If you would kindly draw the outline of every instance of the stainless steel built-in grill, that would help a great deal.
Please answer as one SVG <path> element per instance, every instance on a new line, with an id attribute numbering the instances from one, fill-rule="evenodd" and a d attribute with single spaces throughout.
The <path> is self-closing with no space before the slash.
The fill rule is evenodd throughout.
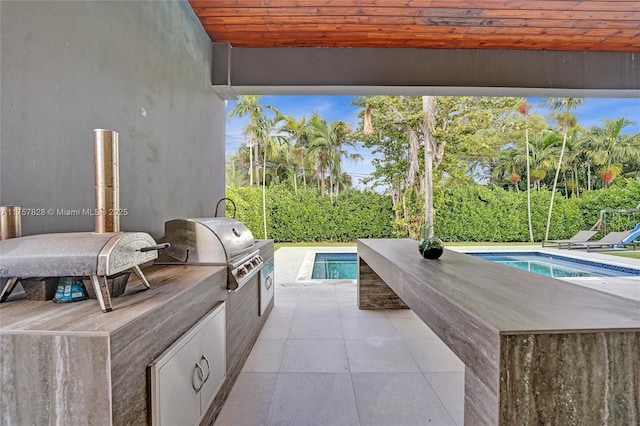
<path id="1" fill-rule="evenodd" d="M 0 295 L 0 302 L 4 302 L 20 278 L 39 277 L 76 277 L 89 276 L 103 312 L 112 311 L 111 300 L 106 277 L 131 269 L 148 289 L 150 286 L 139 265 L 155 260 L 158 256 L 157 251 L 168 245 L 158 245 L 149 234 L 138 232 L 122 232 L 108 233 L 77 232 L 69 233 L 40 234 L 0 241 L 0 277 L 9 278 Z"/>
<path id="2" fill-rule="evenodd" d="M 255 240 L 249 229 L 241 222 L 233 218 L 215 217 L 213 218 L 189 218 L 172 220 L 165 223 L 165 232 L 164 241 L 171 244 L 171 249 L 163 253 L 170 257 L 169 261 L 164 263 L 223 265 L 228 267 L 227 289 L 232 290 L 238 289 L 258 273 L 264 261 L 255 247 Z"/>

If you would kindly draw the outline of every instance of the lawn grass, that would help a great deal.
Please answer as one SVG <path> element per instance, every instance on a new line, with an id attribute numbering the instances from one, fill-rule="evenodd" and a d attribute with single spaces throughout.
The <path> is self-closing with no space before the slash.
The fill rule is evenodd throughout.
<path id="1" fill-rule="evenodd" d="M 603 253 L 609 255 L 622 257 L 634 259 L 640 259 L 640 251 L 630 251 L 626 252 L 615 252 Z"/>

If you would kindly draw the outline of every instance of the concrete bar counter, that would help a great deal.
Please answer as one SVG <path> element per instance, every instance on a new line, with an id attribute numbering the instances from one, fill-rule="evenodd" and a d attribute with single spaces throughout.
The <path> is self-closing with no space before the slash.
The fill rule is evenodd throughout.
<path id="1" fill-rule="evenodd" d="M 365 239 L 358 241 L 358 302 L 361 309 L 411 308 L 465 364 L 465 425 L 587 425 L 621 425 L 640 424 L 640 302 L 631 300 L 447 250 L 438 261 L 423 259 L 418 252 L 416 241 L 407 239 Z"/>

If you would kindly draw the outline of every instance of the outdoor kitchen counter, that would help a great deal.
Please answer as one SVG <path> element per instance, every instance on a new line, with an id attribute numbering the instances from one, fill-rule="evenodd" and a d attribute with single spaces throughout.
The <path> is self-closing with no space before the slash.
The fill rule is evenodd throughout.
<path id="1" fill-rule="evenodd" d="M 145 291 L 141 282 L 132 274 L 124 295 L 113 299 L 114 311 L 102 313 L 96 300 L 59 304 L 47 301 L 11 300 L 0 305 L 0 376 L 2 383 L 1 404 L 4 422 L 19 424 L 144 424 L 147 420 L 148 398 L 147 365 L 226 296 L 226 268 L 218 266 L 153 266 L 143 271 L 152 287 Z"/>
<path id="2" fill-rule="evenodd" d="M 607 424 L 638 424 L 640 420 L 640 302 L 623 298 L 494 263 L 447 249 L 439 260 L 426 260 L 419 255 L 416 241 L 405 239 L 367 239 L 358 241 L 359 272 L 358 283 L 358 302 L 361 309 L 400 308 L 408 306 L 440 337 L 465 364 L 465 425 Z"/>
<path id="3" fill-rule="evenodd" d="M 108 313 L 103 313 L 95 299 L 78 302 L 57 304 L 50 301 L 30 301 L 25 298 L 16 300 L 11 299 L 7 302 L 0 305 L 0 329 L 3 333 L 30 332 L 49 332 L 72 333 L 77 332 L 103 334 L 111 334 L 133 321 L 155 313 L 169 302 L 205 282 L 215 282 L 221 290 L 218 295 L 224 301 L 224 293 L 222 288 L 226 283 L 226 267 L 220 266 L 152 266 L 143 270 L 152 288 L 147 290 L 135 275 L 131 274 L 124 295 L 112 299 L 114 310 Z M 209 301 L 209 309 L 213 308 L 214 303 Z M 190 300 L 189 304 L 200 302 L 198 300 Z"/>
<path id="4" fill-rule="evenodd" d="M 221 302 L 226 302 L 227 333 L 226 350 L 227 377 L 203 421 L 209 424 L 219 412 L 273 306 L 273 300 L 264 315 L 259 316 L 259 279 L 258 274 L 236 292 L 227 292 L 227 268 L 223 266 L 171 266 L 145 267 L 144 272 L 151 286 L 147 291 L 132 273 L 124 295 L 113 299 L 113 312 L 102 313 L 96 299 L 57 305 L 50 301 L 15 300 L 17 295 L 0 305 L 0 420 L 0 424 L 92 424 L 97 425 L 146 424 L 148 420 L 149 385 L 147 367 L 160 354 Z M 255 243 L 265 261 L 273 258 L 273 240 L 262 240 Z"/>

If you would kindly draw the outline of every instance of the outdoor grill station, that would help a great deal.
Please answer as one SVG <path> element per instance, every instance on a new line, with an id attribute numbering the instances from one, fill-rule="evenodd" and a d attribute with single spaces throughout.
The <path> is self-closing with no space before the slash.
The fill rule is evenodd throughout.
<path id="1" fill-rule="evenodd" d="M 216 206 L 214 217 L 170 219 L 164 223 L 165 235 L 157 241 L 146 232 L 122 232 L 120 228 L 118 132 L 99 129 L 94 131 L 95 159 L 95 231 L 36 234 L 22 237 L 20 206 L 3 206 L 0 262 L 2 323 L 0 329 L 1 346 L 12 349 L 2 353 L 3 406 L 8 407 L 3 416 L 20 424 L 43 424 L 54 418 L 63 424 L 132 424 L 148 423 L 159 425 L 209 423 L 218 414 L 273 306 L 273 240 L 255 240 L 247 226 L 233 217 L 218 217 L 218 209 L 228 198 L 221 199 Z M 102 313 L 96 309 L 94 300 L 60 304 L 51 303 L 50 297 L 12 294 L 17 285 L 36 282 L 44 286 L 61 285 L 71 279 L 80 280 L 94 293 Z M 51 391 L 44 392 L 32 383 L 51 383 Z M 58 386 L 56 379 L 62 374 L 70 386 Z M 138 278 L 129 280 L 130 273 Z"/>

